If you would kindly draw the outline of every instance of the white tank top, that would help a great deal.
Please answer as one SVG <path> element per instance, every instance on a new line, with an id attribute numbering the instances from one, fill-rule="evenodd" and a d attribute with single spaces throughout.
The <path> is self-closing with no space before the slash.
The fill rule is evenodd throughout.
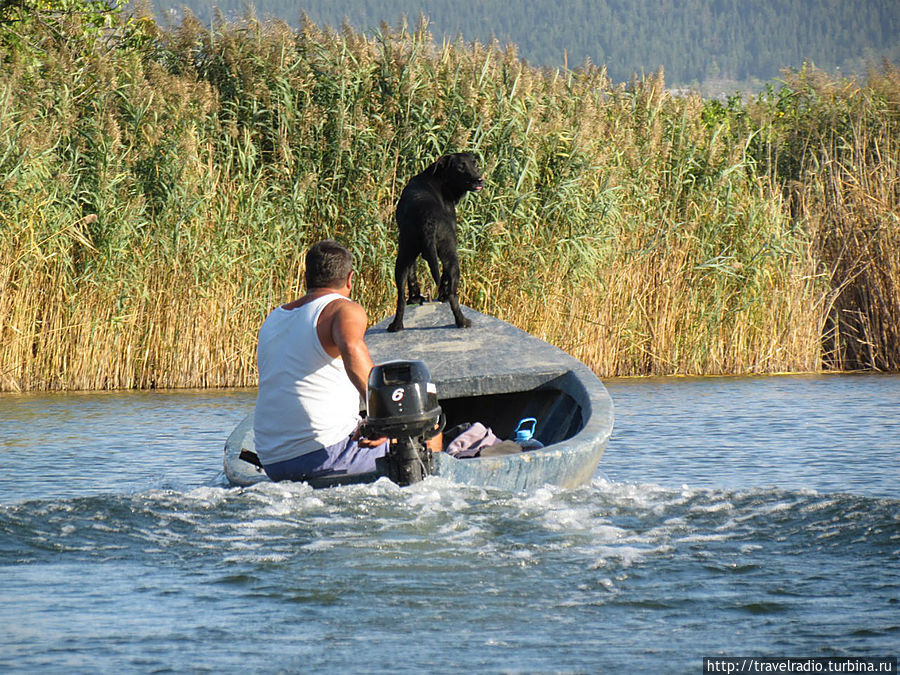
<path id="1" fill-rule="evenodd" d="M 255 448 L 261 461 L 266 465 L 295 458 L 341 441 L 351 434 L 359 422 L 360 394 L 348 378 L 342 358 L 332 358 L 324 349 L 318 337 L 316 327 L 321 312 L 329 303 L 345 297 L 333 292 L 289 311 L 279 306 L 269 314 L 259 331 L 257 360 L 259 375 L 259 388 L 254 417 Z"/>

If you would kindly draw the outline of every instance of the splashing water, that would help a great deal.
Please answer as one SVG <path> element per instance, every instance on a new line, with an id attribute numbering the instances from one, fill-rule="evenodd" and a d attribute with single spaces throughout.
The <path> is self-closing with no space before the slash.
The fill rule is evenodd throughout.
<path id="1" fill-rule="evenodd" d="M 622 672 L 653 668 L 672 672 L 699 673 L 702 657 L 722 654 L 801 655 L 892 655 L 900 641 L 900 490 L 898 482 L 900 378 L 771 378 L 625 382 L 609 385 L 617 406 L 617 427 L 597 477 L 575 491 L 546 488 L 520 494 L 455 485 L 435 478 L 402 490 L 388 482 L 315 491 L 303 484 L 262 484 L 246 490 L 228 487 L 220 476 L 221 442 L 253 401 L 252 392 L 127 394 L 1 397 L 0 447 L 6 473 L 0 481 L 0 623 L 7 637 L 0 649 L 0 668 L 65 672 L 91 670 L 411 671 Z M 774 415 L 790 401 L 790 415 Z"/>

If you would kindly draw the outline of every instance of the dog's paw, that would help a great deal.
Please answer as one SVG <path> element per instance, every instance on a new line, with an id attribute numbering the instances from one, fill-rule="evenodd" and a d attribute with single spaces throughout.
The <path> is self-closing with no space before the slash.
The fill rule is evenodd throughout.
<path id="1" fill-rule="evenodd" d="M 471 327 L 472 323 L 470 319 L 464 317 L 461 321 L 457 321 L 456 324 L 458 328 L 466 328 Z"/>
<path id="2" fill-rule="evenodd" d="M 404 329 L 402 321 L 398 321 L 394 320 L 387 328 L 387 332 L 397 332 Z"/>
<path id="3" fill-rule="evenodd" d="M 422 305 L 426 302 L 426 298 L 419 294 L 414 296 L 410 296 L 407 300 L 407 305 L 412 305 L 416 304 L 418 305 Z"/>

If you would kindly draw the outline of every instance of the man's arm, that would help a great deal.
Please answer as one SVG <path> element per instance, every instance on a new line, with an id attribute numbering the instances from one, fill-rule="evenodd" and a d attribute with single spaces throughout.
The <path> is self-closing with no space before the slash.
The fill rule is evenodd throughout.
<path id="1" fill-rule="evenodd" d="M 364 339 L 368 321 L 365 310 L 354 301 L 341 302 L 335 313 L 332 323 L 331 337 L 338 349 L 348 376 L 363 398 L 365 398 L 369 373 L 373 367 L 373 363 Z"/>
<path id="2" fill-rule="evenodd" d="M 339 350 L 347 375 L 365 400 L 369 373 L 374 365 L 364 339 L 368 321 L 365 310 L 359 305 L 351 301 L 341 303 L 335 314 L 332 324 L 332 337 Z M 443 446 L 441 433 L 425 443 L 434 452 L 440 452 Z M 386 438 L 360 439 L 360 444 L 372 446 L 381 444 Z"/>

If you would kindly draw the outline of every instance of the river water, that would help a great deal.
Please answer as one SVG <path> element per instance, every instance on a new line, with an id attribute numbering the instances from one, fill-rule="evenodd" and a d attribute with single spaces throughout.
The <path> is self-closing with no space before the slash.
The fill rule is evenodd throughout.
<path id="1" fill-rule="evenodd" d="M 386 482 L 316 492 L 302 484 L 270 484 L 242 490 L 225 485 L 221 472 L 222 441 L 253 404 L 254 391 L 0 395 L 0 670 L 59 672 L 247 671 L 252 672 L 641 672 L 700 673 L 703 656 L 896 656 L 900 651 L 900 376 L 844 375 L 834 376 L 628 380 L 607 383 L 616 405 L 616 428 L 593 483 L 574 491 L 545 488 L 523 494 L 463 487 L 433 479 L 402 490 Z"/>

